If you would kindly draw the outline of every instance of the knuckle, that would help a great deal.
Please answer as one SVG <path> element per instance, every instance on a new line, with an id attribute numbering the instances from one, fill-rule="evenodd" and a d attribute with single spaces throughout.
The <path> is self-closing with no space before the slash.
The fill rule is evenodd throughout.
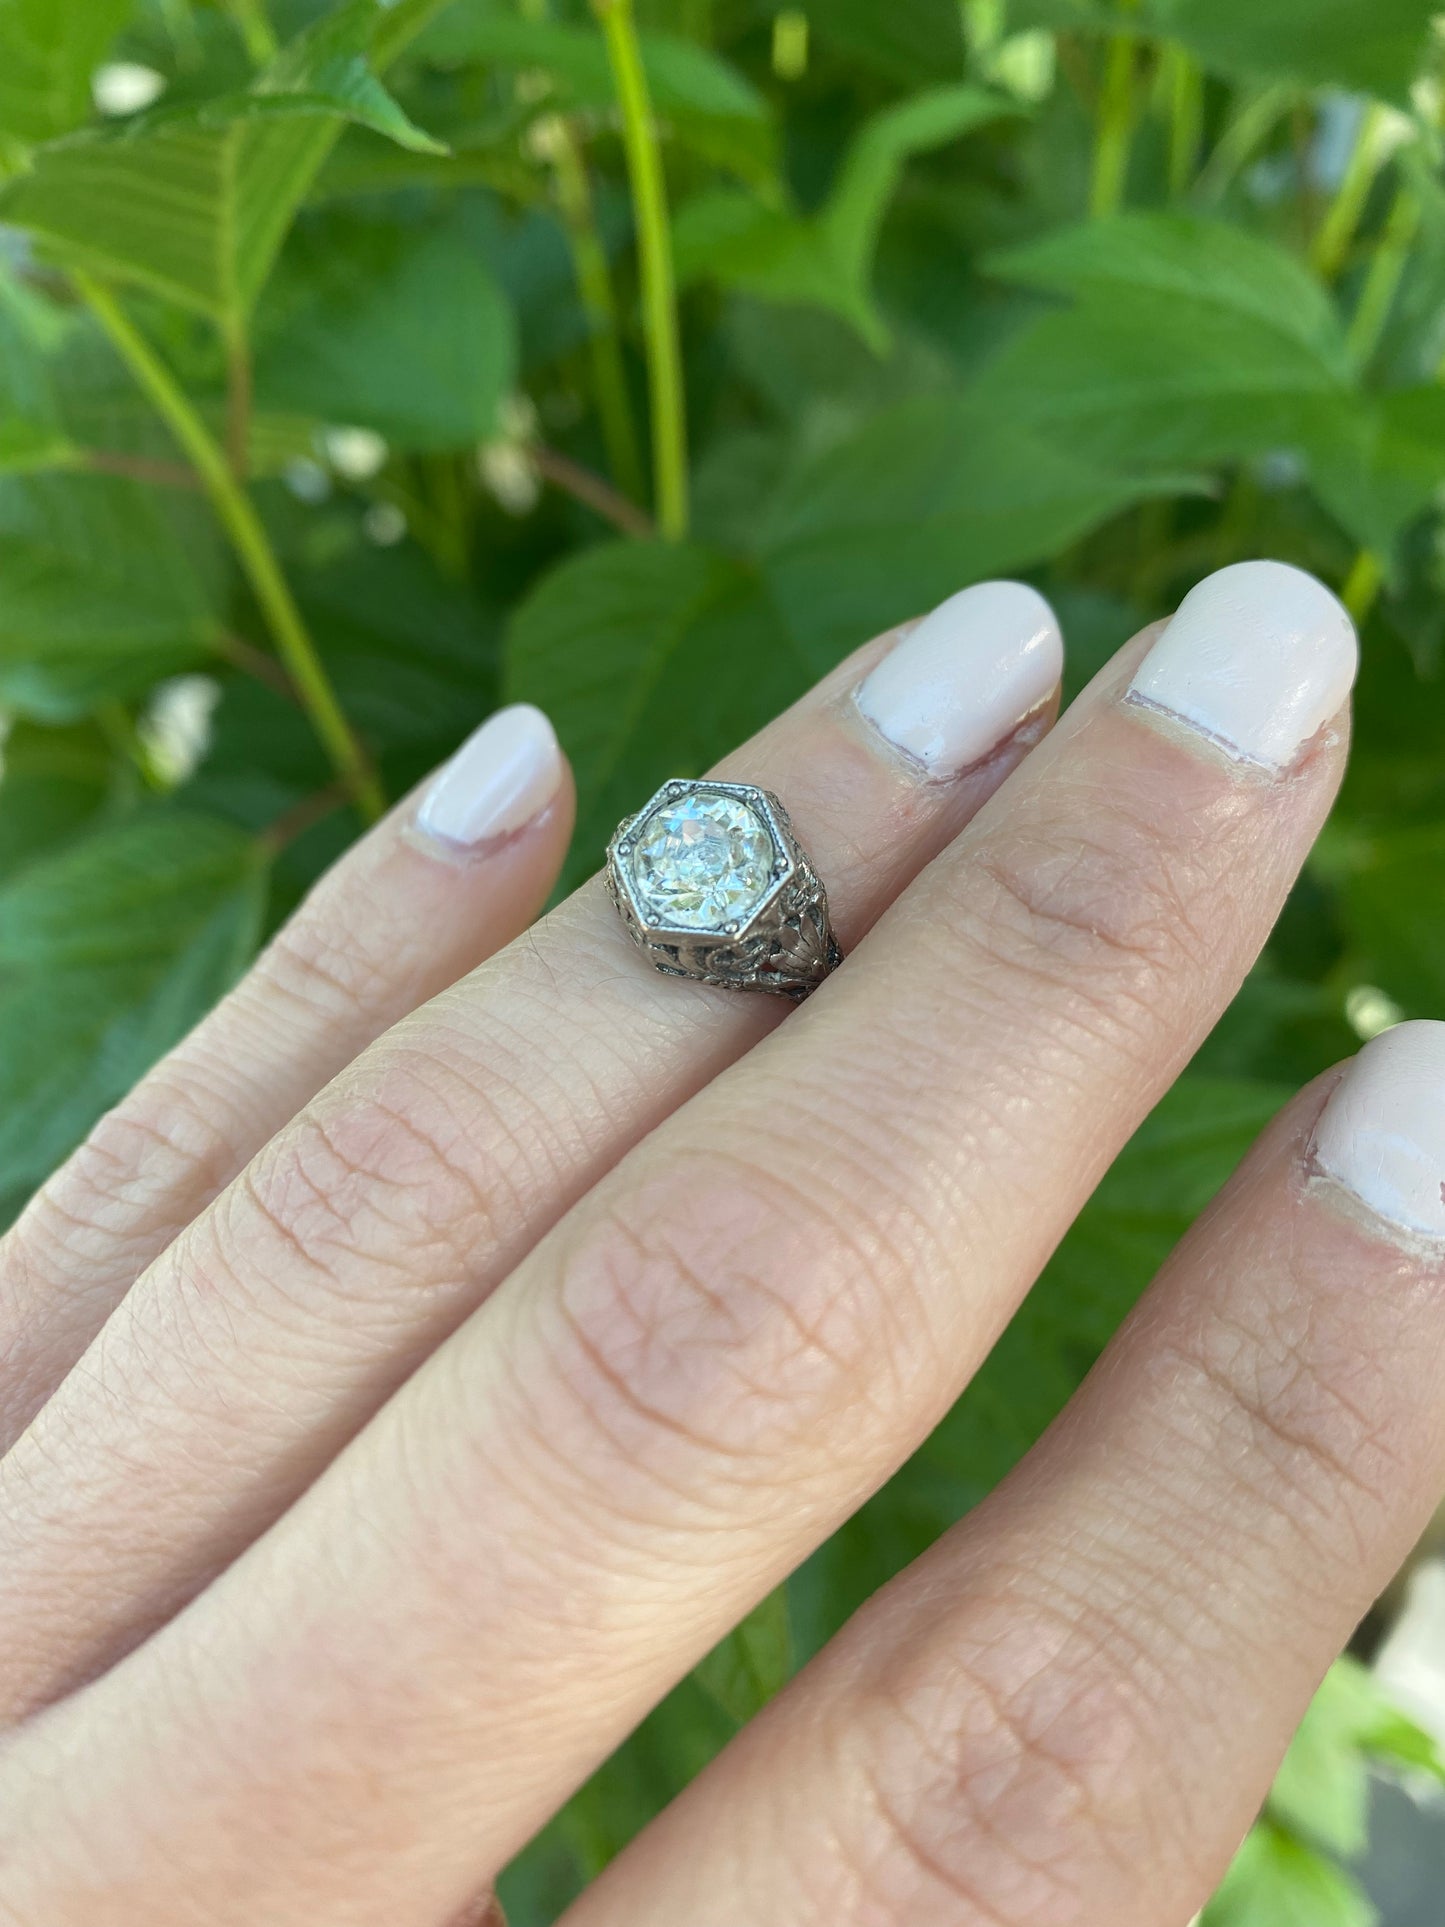
<path id="1" fill-rule="evenodd" d="M 554 1353 L 568 1401 L 611 1454 L 648 1475 L 679 1479 L 696 1499 L 741 1483 L 756 1491 L 768 1479 L 770 1462 L 787 1462 L 794 1503 L 810 1462 L 821 1451 L 837 1474 L 838 1453 L 868 1434 L 868 1414 L 882 1403 L 876 1306 L 884 1295 L 871 1252 L 850 1245 L 819 1202 L 789 1184 L 782 1162 L 765 1169 L 756 1149 L 738 1157 L 711 1147 L 707 1153 L 674 1155 L 636 1190 L 594 1219 L 563 1259 L 553 1305 L 561 1329 Z"/>
<path id="2" fill-rule="evenodd" d="M 227 1248 L 243 1254 L 258 1232 L 300 1262 L 307 1283 L 328 1279 L 352 1294 L 370 1278 L 415 1278 L 424 1283 L 460 1249 L 487 1243 L 508 1208 L 505 1180 L 477 1147 L 494 1145 L 492 1133 L 479 1126 L 477 1097 L 469 1085 L 465 1110 L 457 1100 L 454 1069 L 427 1054 L 410 1047 L 375 1059 L 366 1071 L 322 1094 L 244 1173 L 228 1197 L 225 1228 Z"/>
<path id="3" fill-rule="evenodd" d="M 1003 824 L 976 854 L 975 889 L 970 891 L 966 933 L 1012 968 L 1110 1003 L 1149 1000 L 1162 978 L 1207 961 L 1211 942 L 1195 908 L 1205 888 L 1192 839 L 1120 801 L 1087 794 L 1050 826 Z"/>
<path id="4" fill-rule="evenodd" d="M 1117 1628 L 1078 1608 L 1035 1605 L 1021 1616 L 1017 1598 L 975 1602 L 967 1633 L 899 1650 L 838 1708 L 856 1737 L 839 1740 L 854 1763 L 857 1809 L 868 1821 L 853 1832 L 853 1877 L 879 1899 L 879 1918 L 909 1918 L 944 1898 L 963 1918 L 998 1927 L 1063 1927 L 1076 1921 L 1081 1891 L 1098 1903 L 1152 1862 L 1161 1834 L 1177 1834 L 1180 1821 L 1159 1811 L 1157 1722 L 1147 1681 L 1149 1670 L 1119 1657 Z"/>
<path id="5" fill-rule="evenodd" d="M 158 1234 L 179 1234 L 199 1193 L 211 1197 L 229 1181 L 243 1160 L 232 1137 L 222 1126 L 227 1111 L 195 1087 L 180 1066 L 173 1062 L 142 1082 L 121 1105 L 99 1120 L 83 1144 L 39 1191 L 0 1245 L 0 1274 L 66 1275 L 78 1265 L 105 1264 L 108 1276 L 133 1248 L 138 1269 L 152 1256 Z"/>
<path id="6" fill-rule="evenodd" d="M 336 904 L 313 897 L 276 933 L 256 967 L 256 987 L 304 1008 L 308 1024 L 314 1024 L 319 1013 L 330 1020 L 372 1006 L 395 989 L 395 944 L 358 941 L 360 933 L 352 917 L 336 915 Z"/>
<path id="7" fill-rule="evenodd" d="M 1336 1597 L 1342 1567 L 1357 1574 L 1368 1562 L 1368 1525 L 1386 1512 L 1406 1470 L 1390 1442 L 1388 1416 L 1392 1408 L 1388 1357 L 1371 1357 L 1369 1348 L 1331 1341 L 1325 1320 L 1315 1315 L 1310 1280 L 1298 1279 L 1255 1296 L 1254 1303 L 1207 1303 L 1160 1347 L 1159 1369 L 1174 1389 L 1168 1406 L 1176 1413 L 1203 1409 L 1217 1462 L 1248 1492 L 1252 1509 L 1262 1508 L 1269 1533 L 1287 1532 L 1305 1541 L 1310 1557 L 1296 1566 L 1302 1583 L 1308 1570 L 1321 1572 L 1325 1588 Z M 1241 1531 L 1236 1540 L 1247 1553 L 1250 1538 Z M 1197 1415 L 1190 1423 L 1191 1436 L 1200 1425 Z"/>

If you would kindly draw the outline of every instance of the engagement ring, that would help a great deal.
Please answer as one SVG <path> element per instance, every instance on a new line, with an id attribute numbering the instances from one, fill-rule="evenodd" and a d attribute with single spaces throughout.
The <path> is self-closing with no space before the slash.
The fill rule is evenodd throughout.
<path id="1" fill-rule="evenodd" d="M 774 794 L 756 787 L 705 780 L 668 782 L 640 812 L 621 823 L 608 849 L 607 886 L 633 940 L 661 972 L 728 988 L 763 991 L 802 1000 L 843 960 L 830 925 L 825 887 L 797 840 L 785 808 Z"/>

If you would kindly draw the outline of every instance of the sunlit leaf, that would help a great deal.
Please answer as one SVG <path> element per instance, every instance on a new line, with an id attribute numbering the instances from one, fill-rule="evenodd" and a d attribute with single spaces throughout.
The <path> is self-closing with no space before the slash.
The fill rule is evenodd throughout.
<path id="1" fill-rule="evenodd" d="M 264 283 L 293 215 L 342 126 L 351 120 L 416 144 L 400 114 L 361 58 L 383 12 L 374 0 L 356 0 L 294 42 L 250 91 L 182 113 L 159 112 L 118 130 L 86 132 L 37 151 L 31 169 L 0 189 L 0 219 L 30 232 L 43 247 L 63 261 L 139 285 L 226 323 L 248 313 Z"/>
<path id="2" fill-rule="evenodd" d="M 1368 1842 L 1371 1765 L 1376 1761 L 1427 1773 L 1438 1781 L 1444 1770 L 1437 1745 L 1396 1707 L 1370 1670 L 1347 1655 L 1330 1670 L 1301 1725 L 1272 1788 L 1269 1811 L 1278 1825 L 1348 1861 L 1358 1857 Z"/>
<path id="3" fill-rule="evenodd" d="M 1190 48 L 1209 68 L 1222 73 L 1356 88 L 1403 100 L 1422 64 L 1435 5 L 1432 0 L 1377 0 L 1366 7 L 1357 0 L 1152 0 L 1145 1 L 1128 15 L 1128 27 L 1171 38 Z M 1017 23 L 1102 31 L 1115 31 L 1124 15 L 1106 0 L 1015 0 Z"/>
<path id="4" fill-rule="evenodd" d="M 1377 1927 L 1379 1914 L 1357 1883 L 1336 1865 L 1280 1830 L 1267 1825 L 1256 1828 L 1240 1851 L 1221 1890 L 1204 1915 L 1203 1927 Z"/>
<path id="5" fill-rule="evenodd" d="M 9 136 L 23 142 L 40 142 L 70 131 L 91 115 L 91 78 L 132 11 L 130 0 L 0 0 L 0 137 Z"/>
<path id="6" fill-rule="evenodd" d="M 1125 468 L 1212 461 L 1304 444 L 1316 424 L 1352 404 L 1356 381 L 1340 325 L 1320 285 L 1288 252 L 1223 222 L 1168 215 L 1130 215 L 1072 228 L 996 258 L 992 265 L 1002 277 L 1075 297 L 1072 306 L 1034 321 L 988 366 L 977 387 L 981 400 L 1009 419 L 1030 423 L 1080 454 Z"/>

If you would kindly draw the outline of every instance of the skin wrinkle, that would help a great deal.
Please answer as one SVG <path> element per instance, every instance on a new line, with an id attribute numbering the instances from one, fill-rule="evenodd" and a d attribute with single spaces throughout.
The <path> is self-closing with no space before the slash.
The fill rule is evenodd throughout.
<path id="1" fill-rule="evenodd" d="M 811 1199 L 801 1204 L 808 1218 L 799 1226 L 800 1199 L 779 1178 L 743 1164 L 737 1186 L 720 1188 L 716 1170 L 709 1170 L 705 1197 L 689 1196 L 683 1224 L 674 1230 L 664 1215 L 654 1215 L 640 1232 L 624 1214 L 612 1213 L 563 1269 L 555 1304 L 590 1366 L 629 1408 L 673 1430 L 686 1409 L 714 1415 L 722 1422 L 717 1393 L 735 1380 L 740 1365 L 764 1343 L 739 1411 L 748 1416 L 759 1393 L 787 1419 L 787 1437 L 812 1426 L 815 1406 L 840 1403 L 854 1414 L 873 1361 L 871 1319 L 845 1313 L 850 1342 L 843 1351 L 743 1254 L 753 1249 L 775 1257 L 779 1239 L 803 1246 L 828 1224 Z M 756 1460 L 764 1444 L 723 1434 L 703 1435 L 690 1426 L 681 1435 L 706 1455 Z M 821 1366 L 828 1392 L 813 1394 L 799 1413 L 797 1391 L 789 1384 L 799 1356 Z M 831 1321 L 850 1290 L 836 1273 L 823 1313 Z M 776 1354 L 776 1322 L 780 1314 L 799 1345 Z M 668 1389 L 668 1411 L 658 1408 L 640 1388 L 654 1384 Z M 781 1443 L 775 1423 L 762 1433 L 769 1451 Z M 883 1295 L 878 1286 L 861 1286 L 869 1304 Z M 620 1240 L 621 1262 L 614 1262 L 609 1241 Z M 835 1384 L 846 1388 L 840 1402 L 831 1393 Z M 734 1196 L 741 1202 L 731 1230 Z"/>

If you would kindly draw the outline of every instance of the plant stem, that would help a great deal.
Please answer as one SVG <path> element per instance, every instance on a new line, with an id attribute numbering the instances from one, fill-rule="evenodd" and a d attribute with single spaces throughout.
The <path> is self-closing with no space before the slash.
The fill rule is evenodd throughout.
<path id="1" fill-rule="evenodd" d="M 1170 53 L 1170 99 L 1169 182 L 1171 197 L 1177 200 L 1184 198 L 1194 180 L 1203 137 L 1204 87 L 1202 71 L 1182 47 L 1175 47 Z"/>
<path id="2" fill-rule="evenodd" d="M 1409 183 L 1400 186 L 1374 255 L 1349 326 L 1348 343 L 1356 365 L 1363 369 L 1372 361 L 1387 324 L 1423 217 L 1423 207 L 1419 195 Z"/>
<path id="3" fill-rule="evenodd" d="M 226 326 L 225 341 L 227 377 L 226 452 L 233 477 L 243 484 L 250 473 L 250 432 L 253 386 L 252 359 L 244 321 Z"/>
<path id="4" fill-rule="evenodd" d="M 195 467 L 245 573 L 299 697 L 336 770 L 368 819 L 375 821 L 385 810 L 384 794 L 340 706 L 254 504 L 233 475 L 224 456 L 189 399 L 116 300 L 110 290 L 78 270 L 72 275 L 77 289 Z"/>
<path id="5" fill-rule="evenodd" d="M 602 26 L 619 102 L 638 237 L 651 404 L 656 516 L 660 532 L 667 540 L 681 540 L 687 533 L 689 518 L 686 414 L 671 236 L 659 142 L 636 28 L 634 0 L 591 0 Z"/>
<path id="6" fill-rule="evenodd" d="M 594 201 L 583 155 L 573 126 L 564 116 L 558 116 L 549 143 L 559 209 L 567 232 L 579 294 L 590 325 L 589 349 L 599 418 L 612 477 L 623 493 L 639 503 L 645 497 L 646 483 L 621 346 L 619 319 L 607 256 L 596 224 Z"/>
<path id="7" fill-rule="evenodd" d="M 1287 86 L 1278 85 L 1267 88 L 1245 102 L 1222 133 L 1196 184 L 1196 196 L 1207 205 L 1218 202 L 1293 102 L 1293 94 Z"/>
<path id="8" fill-rule="evenodd" d="M 1387 110 L 1379 102 L 1373 102 L 1364 110 L 1342 179 L 1320 225 L 1311 250 L 1311 262 L 1322 279 L 1334 280 L 1344 266 L 1377 176 L 1388 154 L 1383 138 Z"/>
<path id="9" fill-rule="evenodd" d="M 274 657 L 236 634 L 224 631 L 214 639 L 213 647 L 220 658 L 268 687 L 292 703 L 298 702 L 295 689 L 280 662 Z"/>
<path id="10" fill-rule="evenodd" d="M 633 502 L 612 488 L 601 478 L 559 451 L 535 444 L 530 452 L 538 474 L 546 481 L 591 509 L 625 535 L 641 539 L 653 537 L 657 532 L 650 518 Z"/>
<path id="11" fill-rule="evenodd" d="M 1363 625 L 1373 610 L 1384 584 L 1384 569 L 1381 561 L 1374 551 L 1362 550 L 1357 557 L 1341 592 L 1342 600 L 1357 625 Z"/>
<path id="12" fill-rule="evenodd" d="M 1134 123 L 1133 91 L 1138 42 L 1132 34 L 1115 33 L 1107 49 L 1104 81 L 1099 104 L 1099 121 L 1088 211 L 1096 219 L 1117 213 L 1124 201 Z"/>
<path id="13" fill-rule="evenodd" d="M 101 450 L 83 449 L 76 452 L 70 459 L 75 467 L 86 473 L 112 475 L 153 485 L 199 492 L 202 485 L 199 476 L 193 468 L 179 463 L 171 463 L 126 453 Z"/>
<path id="14" fill-rule="evenodd" d="M 241 32 L 249 57 L 256 68 L 266 66 L 274 59 L 278 50 L 278 42 L 266 11 L 264 0 L 231 0 L 231 11 Z"/>

